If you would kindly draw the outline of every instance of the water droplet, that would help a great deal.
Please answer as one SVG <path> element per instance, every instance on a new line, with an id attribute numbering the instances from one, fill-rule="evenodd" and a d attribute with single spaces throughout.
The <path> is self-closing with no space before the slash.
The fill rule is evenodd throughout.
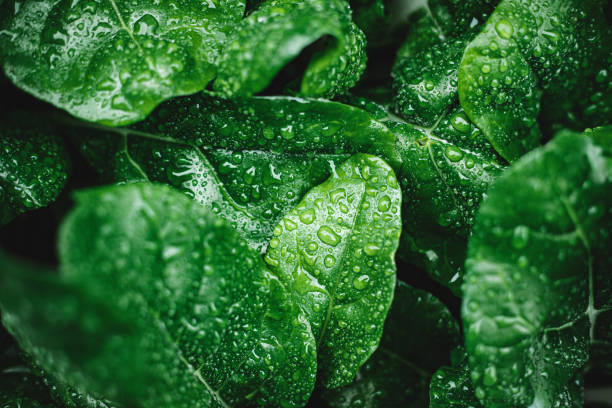
<path id="1" fill-rule="evenodd" d="M 471 125 L 468 119 L 464 113 L 463 112 L 459 112 L 451 117 L 451 124 L 453 128 L 460 132 L 464 133 L 468 133 L 471 129 Z"/>
<path id="2" fill-rule="evenodd" d="M 511 38 L 514 32 L 514 28 L 510 21 L 509 21 L 505 19 L 500 19 L 495 26 L 495 28 L 499 36 L 504 39 L 508 39 Z"/>
<path id="3" fill-rule="evenodd" d="M 332 255 L 327 255 L 324 260 L 324 265 L 329 268 L 331 267 L 335 264 L 336 260 Z"/>
<path id="4" fill-rule="evenodd" d="M 497 381 L 496 369 L 495 366 L 490 366 L 485 369 L 485 370 L 483 378 L 483 384 L 487 386 L 490 386 L 496 383 Z"/>
<path id="5" fill-rule="evenodd" d="M 514 228 L 513 236 L 511 242 L 512 246 L 516 249 L 521 249 L 525 248 L 528 242 L 529 238 L 529 231 L 528 226 L 520 225 Z"/>
<path id="6" fill-rule="evenodd" d="M 445 148 L 445 149 L 444 153 L 448 160 L 452 162 L 456 162 L 460 161 L 463 157 L 463 153 L 460 149 L 455 146 L 450 145 Z"/>
<path id="7" fill-rule="evenodd" d="M 372 256 L 374 256 L 379 252 L 380 248 L 379 246 L 373 243 L 369 243 L 364 246 L 364 251 L 367 255 Z"/>
<path id="8" fill-rule="evenodd" d="M 353 280 L 353 285 L 357 290 L 361 290 L 365 289 L 368 285 L 370 279 L 368 275 L 361 275 Z"/>
<path id="9" fill-rule="evenodd" d="M 314 209 L 310 208 L 302 212 L 299 216 L 301 222 L 308 225 L 313 223 L 316 217 Z"/>
<path id="10" fill-rule="evenodd" d="M 379 200 L 378 205 L 378 210 L 382 212 L 385 212 L 389 210 L 391 206 L 391 199 L 386 195 Z"/>
<path id="11" fill-rule="evenodd" d="M 340 241 L 341 237 L 332 230 L 329 226 L 322 225 L 317 232 L 317 235 L 322 242 L 331 246 L 336 246 Z"/>
<path id="12" fill-rule="evenodd" d="M 159 22 L 153 16 L 149 14 L 145 14 L 138 20 L 134 24 L 133 32 L 137 35 L 150 35 L 155 34 L 159 26 Z"/>

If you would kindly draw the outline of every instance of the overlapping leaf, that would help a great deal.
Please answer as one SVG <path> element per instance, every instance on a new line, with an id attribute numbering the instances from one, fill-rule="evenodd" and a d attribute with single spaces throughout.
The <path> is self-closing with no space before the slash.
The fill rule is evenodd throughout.
<path id="1" fill-rule="evenodd" d="M 332 102 L 281 97 L 226 100 L 201 96 L 191 96 L 164 104 L 145 122 L 132 129 L 101 128 L 95 134 L 88 128 L 79 129 L 76 135 L 91 163 L 111 181 L 147 180 L 166 183 L 186 193 L 232 223 L 253 248 L 264 250 L 275 226 L 285 212 L 297 204 L 308 190 L 326 179 L 334 166 L 338 166 L 353 153 L 369 152 L 381 155 L 391 162 L 399 162 L 399 157 L 395 151 L 395 137 L 385 126 L 371 118 L 366 112 L 347 106 Z"/>
<path id="2" fill-rule="evenodd" d="M 440 117 L 432 127 L 424 127 L 402 123 L 387 123 L 398 139 L 398 148 L 403 162 L 398 174 L 403 194 L 403 214 L 405 234 L 402 239 L 403 256 L 416 264 L 425 266 L 431 276 L 459 294 L 466 248 L 466 239 L 474 222 L 474 216 L 479 204 L 489 185 L 502 171 L 504 164 L 490 146 L 478 128 L 474 127 L 460 108 Z"/>
<path id="3" fill-rule="evenodd" d="M 44 123 L 34 123 L 30 112 L 14 112 L 5 114 L 0 119 L 0 225 L 4 224 L 18 215 L 27 211 L 43 207 L 55 200 L 63 188 L 68 177 L 69 165 L 67 154 L 63 142 L 59 137 L 56 130 L 52 125 Z"/>
<path id="4" fill-rule="evenodd" d="M 242 21 L 225 48 L 219 64 L 219 74 L 214 84 L 214 89 L 226 96 L 250 96 L 265 89 L 280 70 L 311 44 L 320 41 L 320 45 L 313 54 L 299 82 L 299 94 L 306 96 L 325 96 L 330 97 L 343 92 L 355 85 L 365 67 L 365 38 L 360 29 L 352 22 L 350 9 L 346 0 L 274 0 L 262 3 L 255 11 Z"/>
<path id="5" fill-rule="evenodd" d="M 560 396 L 572 393 L 573 384 L 590 355 L 596 357 L 592 364 L 609 361 L 612 340 L 610 336 L 610 315 L 612 311 L 610 271 L 612 260 L 610 252 L 612 167 L 612 130 L 607 127 L 583 134 L 564 132 L 543 148 L 518 161 L 492 187 L 481 207 L 470 243 L 462 313 L 466 331 L 466 345 L 476 396 L 488 407 L 515 407 L 546 405 L 573 406 L 575 402 Z"/>
<path id="6" fill-rule="evenodd" d="M 394 172 L 382 159 L 370 155 L 357 154 L 332 171 L 332 175 L 327 181 L 312 189 L 294 209 L 287 213 L 276 227 L 265 258 L 271 269 L 292 292 L 295 304 L 300 305 L 311 325 L 318 349 L 320 383 L 329 388 L 335 388 L 350 383 L 359 368 L 377 348 L 387 313 L 392 301 L 395 284 L 395 268 L 394 257 L 401 231 L 400 207 L 401 195 Z"/>
<path id="7" fill-rule="evenodd" d="M 459 343 L 459 328 L 457 322 L 442 302 L 427 292 L 413 288 L 402 282 L 398 281 L 392 306 L 387 319 L 379 348 L 359 371 L 356 380 L 341 389 L 326 392 L 325 396 L 331 408 L 346 408 L 358 406 L 364 408 L 387 407 L 391 408 L 400 407 L 415 408 L 427 406 L 427 386 L 433 372 L 439 367 L 448 362 L 451 349 Z"/>
<path id="8" fill-rule="evenodd" d="M 227 407 L 236 405 L 285 406 L 304 406 L 314 385 L 316 365 L 316 346 L 308 324 L 299 308 L 292 304 L 279 280 L 269 273 L 259 255 L 248 247 L 226 223 L 183 195 L 166 187 L 147 184 L 133 184 L 91 190 L 77 195 L 79 204 L 63 224 L 60 239 L 61 277 L 32 272 L 3 258 L 1 294 L 3 322 L 41 366 L 63 382 L 132 406 L 150 407 L 167 406 Z"/>
<path id="9" fill-rule="evenodd" d="M 222 44 L 244 12 L 244 0 L 181 1 L 179 7 L 173 3 L 132 2 L 127 0 L 96 0 L 77 2 L 54 0 L 20 2 L 12 0 L 2 6 L 6 14 L 0 36 L 0 60 L 7 76 L 18 86 L 39 98 L 52 103 L 83 119 L 114 125 L 131 123 L 142 119 L 164 100 L 174 96 L 192 93 L 202 90 L 215 74 L 215 66 Z"/>
<path id="10" fill-rule="evenodd" d="M 514 160 L 537 145 L 539 134 L 537 119 L 540 109 L 540 99 L 543 91 L 550 94 L 559 101 L 566 99 L 578 100 L 567 107 L 579 118 L 579 128 L 606 124 L 610 121 L 609 92 L 603 89 L 610 80 L 600 70 L 607 71 L 612 50 L 612 31 L 604 16 L 604 2 L 597 0 L 558 0 L 541 3 L 524 0 L 504 0 L 498 5 L 479 35 L 468 45 L 461 61 L 458 77 L 459 95 L 462 106 L 468 115 L 485 134 L 499 153 L 508 160 Z"/>

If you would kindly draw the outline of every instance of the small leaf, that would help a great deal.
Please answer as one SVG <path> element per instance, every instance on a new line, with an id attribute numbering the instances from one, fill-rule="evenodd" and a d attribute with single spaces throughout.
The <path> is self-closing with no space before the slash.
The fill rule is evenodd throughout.
<path id="1" fill-rule="evenodd" d="M 46 206 L 55 200 L 63 188 L 68 177 L 69 162 L 66 150 L 54 127 L 49 124 L 33 121 L 32 113 L 22 112 L 13 112 L 10 116 L 6 114 L 0 121 L 0 225 L 4 224 L 21 213 Z"/>
<path id="2" fill-rule="evenodd" d="M 451 407 L 462 408 L 481 408 L 482 406 L 479 400 L 475 397 L 470 375 L 467 359 L 467 355 L 461 346 L 458 349 L 454 350 L 454 354 L 461 354 L 458 357 L 459 361 L 451 367 L 448 366 L 442 367 L 434 373 L 429 386 L 429 395 L 430 399 L 429 408 L 447 408 Z"/>
<path id="3" fill-rule="evenodd" d="M 430 408 L 446 408 L 450 407 L 461 408 L 479 408 L 483 407 L 480 401 L 476 398 L 470 377 L 467 355 L 462 347 L 458 347 L 454 352 L 458 361 L 454 361 L 452 367 L 441 367 L 434 375 L 430 384 Z M 583 407 L 584 394 L 582 376 L 578 375 L 576 379 L 572 380 L 558 395 L 554 406 L 561 408 L 579 408 Z"/>
<path id="4" fill-rule="evenodd" d="M 462 311 L 466 334 L 466 344 L 476 395 L 488 407 L 548 406 L 558 402 L 560 394 L 582 369 L 590 355 L 599 357 L 592 363 L 609 360 L 612 341 L 608 323 L 612 308 L 610 271 L 612 267 L 610 232 L 612 228 L 611 198 L 612 182 L 612 130 L 608 127 L 581 134 L 563 132 L 547 145 L 520 160 L 506 171 L 491 188 L 481 206 L 469 245 Z"/>
<path id="5" fill-rule="evenodd" d="M 395 283 L 395 270 L 394 255 L 397 248 L 401 229 L 400 217 L 401 195 L 394 173 L 384 161 L 373 156 L 359 154 L 353 156 L 338 168 L 333 169 L 332 175 L 327 181 L 311 190 L 297 207 L 287 213 L 275 228 L 265 259 L 272 270 L 293 294 L 295 303 L 303 309 L 310 323 L 317 343 L 319 367 L 319 380 L 325 387 L 334 388 L 350 383 L 359 368 L 377 348 L 382 332 L 383 324 L 392 300 Z"/>
<path id="6" fill-rule="evenodd" d="M 410 287 L 401 281 L 398 281 L 393 302 L 384 326 L 384 330 L 380 345 L 377 350 L 359 371 L 355 380 L 351 384 L 336 390 L 326 391 L 325 397 L 331 408 L 348 408 L 358 406 L 365 408 L 392 407 L 419 408 L 426 406 L 428 401 L 427 386 L 433 372 L 440 366 L 448 362 L 450 352 L 460 341 L 459 325 L 444 304 L 432 295 L 424 291 Z"/>
<path id="7" fill-rule="evenodd" d="M 219 63 L 219 74 L 214 84 L 214 88 L 225 96 L 250 96 L 265 89 L 282 67 L 298 56 L 300 52 L 310 45 L 323 38 L 322 46 L 313 55 L 304 73 L 299 90 L 300 94 L 306 96 L 330 96 L 343 93 L 357 82 L 365 67 L 365 39 L 363 34 L 351 20 L 350 8 L 345 0 L 277 0 L 264 3 L 237 26 L 235 33 L 228 42 Z"/>

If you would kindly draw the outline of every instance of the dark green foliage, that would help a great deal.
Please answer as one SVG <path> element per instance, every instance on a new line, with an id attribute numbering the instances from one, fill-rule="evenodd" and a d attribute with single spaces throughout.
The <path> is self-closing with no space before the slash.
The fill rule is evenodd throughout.
<path id="1" fill-rule="evenodd" d="M 532 404 L 553 404 L 566 392 L 592 353 L 598 359 L 593 362 L 609 361 L 611 346 L 609 319 L 612 303 L 610 275 L 612 260 L 610 251 L 612 171 L 612 130 L 608 127 L 581 134 L 562 132 L 546 146 L 519 160 L 494 185 L 480 209 L 470 243 L 462 313 L 466 332 L 466 343 L 476 395 L 488 407 L 520 407 Z M 573 405 L 570 398 L 563 406 Z"/>
<path id="2" fill-rule="evenodd" d="M 32 123 L 31 112 L 11 112 L 3 115 L 0 119 L 0 225 L 4 224 L 23 212 L 46 206 L 57 198 L 68 178 L 69 162 L 63 142 L 58 135 L 57 129 L 48 123 Z"/>
<path id="3" fill-rule="evenodd" d="M 394 302 L 385 325 L 384 334 L 379 347 L 369 360 L 360 370 L 355 381 L 351 384 L 338 390 L 328 391 L 325 396 L 332 408 L 345 408 L 354 407 L 373 408 L 377 407 L 406 408 L 427 406 L 428 397 L 427 392 L 429 379 L 437 368 L 448 362 L 450 352 L 460 341 L 458 324 L 445 306 L 431 294 L 411 287 L 398 280 Z"/>
<path id="4" fill-rule="evenodd" d="M 603 0 L 0 0 L 0 321 L 0 408 L 563 408 L 597 408 L 612 380 L 612 81 L 612 2 Z"/>

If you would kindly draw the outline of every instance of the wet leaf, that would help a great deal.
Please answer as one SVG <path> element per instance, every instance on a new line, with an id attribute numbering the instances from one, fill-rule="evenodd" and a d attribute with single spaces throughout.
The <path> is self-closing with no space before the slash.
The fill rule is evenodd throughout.
<path id="1" fill-rule="evenodd" d="M 335 388 L 350 383 L 359 368 L 377 348 L 387 313 L 392 301 L 395 284 L 395 268 L 394 257 L 401 231 L 400 211 L 401 195 L 393 170 L 382 160 L 373 156 L 357 154 L 335 169 L 327 181 L 309 191 L 299 205 L 286 214 L 276 227 L 265 258 L 272 271 L 291 290 L 295 304 L 300 305 L 310 323 L 317 343 L 319 368 L 318 381 L 327 388 Z"/>
<path id="2" fill-rule="evenodd" d="M 302 78 L 296 79 L 299 83 L 299 94 L 306 96 L 320 96 L 331 97 L 348 89 L 355 85 L 365 67 L 365 36 L 351 20 L 351 13 L 346 0 L 276 0 L 263 3 L 237 26 L 234 34 L 225 48 L 219 64 L 219 74 L 214 84 L 214 89 L 226 96 L 250 96 L 264 90 L 281 69 L 300 54 L 305 48 L 318 41 L 320 46 L 316 50 L 307 65 Z"/>
<path id="3" fill-rule="evenodd" d="M 0 121 L 0 225 L 7 223 L 16 216 L 24 212 L 47 206 L 57 198 L 64 186 L 68 177 L 69 165 L 68 157 L 63 142 L 60 138 L 56 129 L 49 123 L 33 121 L 31 112 L 13 112 L 4 114 Z"/>
<path id="4" fill-rule="evenodd" d="M 113 125 L 123 125 L 143 119 L 162 101 L 174 96 L 189 94 L 202 90 L 215 75 L 215 67 L 222 44 L 244 12 L 244 0 L 181 1 L 179 8 L 173 3 L 140 4 L 124 0 L 67 2 L 56 0 L 19 2 L 12 0 L 2 7 L 12 12 L 5 23 L 0 38 L 0 57 L 5 73 L 16 85 L 37 97 L 64 109 L 82 119 Z"/>
<path id="5" fill-rule="evenodd" d="M 77 195 L 77 205 L 64 222 L 60 236 L 61 276 L 32 271 L 3 257 L 0 291 L 3 323 L 41 366 L 63 382 L 132 406 L 150 407 L 167 406 L 184 407 L 273 406 L 304 406 L 314 386 L 316 363 L 316 346 L 308 323 L 277 278 L 268 272 L 259 254 L 249 248 L 227 224 L 193 201 L 167 187 L 148 184 L 133 184 L 88 190 Z"/>
<path id="6" fill-rule="evenodd" d="M 428 406 L 428 383 L 434 371 L 442 365 L 448 363 L 450 351 L 460 342 L 459 325 L 444 304 L 427 292 L 413 288 L 398 280 L 393 303 L 386 321 L 380 345 L 377 350 L 359 371 L 355 380 L 350 384 L 337 390 L 327 391 L 325 396 L 331 408 L 376 408 L 380 407 L 397 408 L 401 407 L 418 408 Z"/>
<path id="7" fill-rule="evenodd" d="M 537 122 L 542 92 L 561 93 L 575 98 L 583 92 L 584 77 L 594 77 L 593 66 L 601 66 L 612 50 L 610 43 L 611 30 L 603 15 L 603 3 L 597 0 L 552 1 L 543 3 L 524 0 L 505 0 L 498 5 L 479 35 L 466 48 L 458 73 L 459 97 L 463 108 L 474 123 L 482 130 L 498 152 L 509 161 L 515 160 L 538 145 L 539 129 Z M 590 125 L 604 124 L 610 119 L 609 110 L 605 121 Z"/>
<path id="8" fill-rule="evenodd" d="M 564 131 L 546 146 L 526 156 L 508 169 L 490 189 L 478 213 L 473 235 L 470 239 L 462 311 L 466 335 L 466 344 L 476 396 L 488 407 L 552 406 L 559 403 L 561 394 L 582 370 L 590 355 L 598 358 L 591 363 L 597 365 L 610 360 L 611 344 L 609 318 L 612 308 L 610 271 L 612 259 L 609 251 L 612 227 L 610 192 L 612 187 L 612 130 L 608 127 L 579 134 Z"/>
<path id="9" fill-rule="evenodd" d="M 230 222 L 252 247 L 264 251 L 276 224 L 289 209 L 298 204 L 306 192 L 326 179 L 334 166 L 338 166 L 352 154 L 363 151 L 379 154 L 391 161 L 399 162 L 399 157 L 395 151 L 395 137 L 385 126 L 371 118 L 366 112 L 334 102 L 281 97 L 224 100 L 202 96 L 191 96 L 169 102 L 163 105 L 146 121 L 131 129 L 100 128 L 94 133 L 88 129 L 78 130 L 76 136 L 90 162 L 111 181 L 147 180 L 169 184 L 182 191 Z"/>
<path id="10" fill-rule="evenodd" d="M 459 295 L 464 271 L 463 267 L 468 236 L 474 223 L 474 216 L 488 187 L 502 171 L 505 165 L 484 137 L 481 131 L 472 124 L 460 107 L 439 117 L 431 128 L 403 123 L 385 122 L 397 137 L 399 153 L 403 160 L 402 167 L 396 172 L 402 188 L 403 202 L 402 212 L 404 233 L 402 237 L 401 255 L 412 263 L 425 267 L 430 276 L 451 289 L 455 294 Z"/>

